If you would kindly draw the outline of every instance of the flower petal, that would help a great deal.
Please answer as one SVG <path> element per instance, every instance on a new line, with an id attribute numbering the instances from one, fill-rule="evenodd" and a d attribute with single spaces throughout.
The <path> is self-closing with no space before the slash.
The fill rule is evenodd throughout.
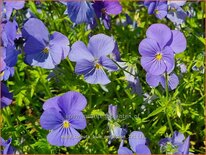
<path id="1" fill-rule="evenodd" d="M 157 18 L 162 19 L 167 15 L 167 4 L 163 2 L 164 3 L 160 2 L 159 2 L 156 8 L 157 11 L 158 9 L 158 13 L 155 14 Z"/>
<path id="2" fill-rule="evenodd" d="M 110 71 L 114 71 L 118 70 L 118 67 L 112 60 L 105 56 L 101 56 L 103 57 L 100 57 L 99 63 L 103 66 L 105 66 L 103 67 Z"/>
<path id="3" fill-rule="evenodd" d="M 168 85 L 170 90 L 174 90 L 178 85 L 179 84 L 179 80 L 176 74 L 172 73 L 172 74 L 168 76 Z M 161 81 L 160 81 L 162 86 L 163 86 L 164 89 L 166 87 L 165 84 L 166 86 L 165 81 L 165 77 L 162 77 Z"/>
<path id="4" fill-rule="evenodd" d="M 81 1 L 77 1 L 73 2 L 71 1 L 67 2 L 67 11 L 70 18 L 72 22 L 77 23 L 75 24 L 80 24 L 86 22 L 84 23 L 89 23 L 93 21 L 94 15 L 94 11 L 92 7 L 90 2 L 88 2 L 85 0 Z"/>
<path id="5" fill-rule="evenodd" d="M 78 74 L 82 74 L 86 75 L 93 71 L 95 68 L 94 67 L 94 63 L 87 60 L 80 60 L 82 61 L 78 61 L 76 64 L 75 69 L 75 73 Z"/>
<path id="6" fill-rule="evenodd" d="M 118 154 L 126 154 L 124 155 L 129 154 L 133 154 L 133 152 L 129 149 L 126 147 L 120 147 L 118 150 Z"/>
<path id="7" fill-rule="evenodd" d="M 57 48 L 58 46 L 60 50 L 58 53 L 56 50 L 56 53 L 60 54 L 62 56 L 61 59 L 65 59 L 68 55 L 69 51 L 70 51 L 69 42 L 68 38 L 64 35 L 58 32 L 55 32 L 51 35 L 49 45 L 55 48 L 55 47 Z"/>
<path id="8" fill-rule="evenodd" d="M 43 113 L 40 118 L 40 123 L 42 127 L 43 128 L 47 130 L 51 130 L 59 128 L 62 124 L 64 119 L 60 112 L 57 109 L 53 108 L 48 108 L 50 109 L 46 109 Z"/>
<path id="9" fill-rule="evenodd" d="M 136 149 L 137 145 L 141 144 L 145 145 L 146 141 L 146 139 L 144 135 L 141 131 L 132 131 L 134 132 L 130 133 L 129 138 L 129 143 L 133 151 L 136 152 Z"/>
<path id="10" fill-rule="evenodd" d="M 162 52 L 163 56 L 162 60 L 163 60 L 166 66 L 166 69 L 167 73 L 171 73 L 173 70 L 175 66 L 175 62 L 173 50 L 168 46 L 166 46 L 164 50 Z"/>
<path id="11" fill-rule="evenodd" d="M 181 146 L 179 146 L 178 150 L 178 154 L 189 154 L 190 138 L 190 136 L 187 137 L 187 138 Z"/>
<path id="12" fill-rule="evenodd" d="M 55 68 L 55 63 L 54 65 L 53 59 L 52 59 L 50 54 L 48 54 L 41 52 L 37 52 L 39 53 L 27 54 L 25 57 L 25 62 L 30 65 L 33 66 L 39 66 L 46 69 L 51 69 Z"/>
<path id="13" fill-rule="evenodd" d="M 111 82 L 106 74 L 103 69 L 95 69 L 95 70 L 86 75 L 85 74 L 85 79 L 88 83 L 93 84 L 100 84 L 105 85 Z"/>
<path id="14" fill-rule="evenodd" d="M 61 127 L 55 130 L 53 130 L 47 135 L 47 139 L 50 144 L 57 146 L 64 146 L 68 147 L 69 146 L 73 146 L 77 144 L 81 139 L 81 135 L 74 129 L 72 127 L 65 129 L 67 128 L 63 128 Z"/>
<path id="15" fill-rule="evenodd" d="M 79 112 L 83 110 L 86 106 L 87 102 L 86 98 L 80 93 L 78 92 L 70 91 L 66 93 L 61 96 L 58 101 L 58 105 L 63 112 L 67 115 L 71 114 L 75 112 Z"/>
<path id="16" fill-rule="evenodd" d="M 156 53 L 160 51 L 161 51 L 156 41 L 155 41 L 151 39 L 147 38 L 145 39 L 144 39 L 140 42 L 139 47 L 139 52 L 142 56 L 155 57 Z"/>
<path id="17" fill-rule="evenodd" d="M 76 129 L 84 129 L 86 126 L 86 119 L 82 112 L 74 112 L 72 113 L 68 116 L 70 124 L 72 125 L 70 126 Z"/>
<path id="18" fill-rule="evenodd" d="M 24 25 L 22 31 L 22 35 L 26 40 L 30 37 L 32 37 L 32 38 L 37 40 L 43 44 L 43 42 L 49 42 L 49 34 L 48 30 L 42 21 L 38 19 L 34 18 L 30 18 Z"/>
<path id="19" fill-rule="evenodd" d="M 169 45 L 173 50 L 175 53 L 179 53 L 184 51 L 186 49 L 186 45 L 187 45 L 186 39 L 183 33 L 177 30 L 172 30 L 172 34 L 173 38 L 172 36 L 172 41 L 171 45 Z"/>
<path id="20" fill-rule="evenodd" d="M 159 84 L 161 77 L 160 75 L 154 75 L 147 73 L 146 76 L 146 81 L 149 85 L 153 87 L 157 87 Z"/>
<path id="21" fill-rule="evenodd" d="M 169 42 L 172 36 L 172 33 L 169 27 L 163 24 L 152 24 L 148 29 L 146 33 L 147 37 L 156 41 L 159 45 L 161 49 Z"/>
<path id="22" fill-rule="evenodd" d="M 19 51 L 16 50 L 14 46 L 10 46 L 10 45 L 6 47 L 6 59 L 5 57 L 4 61 L 8 67 L 14 67 L 16 65 L 18 57 Z"/>
<path id="23" fill-rule="evenodd" d="M 91 54 L 84 43 L 80 41 L 75 42 L 72 46 L 71 49 L 71 50 L 69 54 L 69 59 L 72 61 L 76 61 L 74 62 L 79 61 L 84 59 L 86 60 L 93 61 L 94 59 L 93 55 Z"/>
<path id="24" fill-rule="evenodd" d="M 136 146 L 136 151 L 134 151 L 138 154 L 151 154 L 150 150 L 149 149 L 146 145 L 142 144 L 140 144 Z"/>
<path id="25" fill-rule="evenodd" d="M 98 59 L 99 58 L 102 56 L 105 56 L 111 53 L 112 53 L 113 50 L 115 46 L 115 42 L 114 42 L 113 38 L 103 34 L 98 34 L 93 36 L 92 36 L 89 41 L 88 48 L 90 52 L 91 52 L 94 57 Z"/>
<path id="26" fill-rule="evenodd" d="M 47 100 L 46 101 L 43 105 L 43 109 L 46 110 L 50 108 L 55 108 L 59 111 L 61 111 L 61 110 L 58 105 L 58 100 L 60 96 L 56 96 L 54 97 L 53 97 Z"/>
<path id="27" fill-rule="evenodd" d="M 120 1 L 104 1 L 104 7 L 106 11 L 107 14 L 112 15 L 116 15 L 121 13 L 122 11 L 122 7 L 119 2 Z"/>

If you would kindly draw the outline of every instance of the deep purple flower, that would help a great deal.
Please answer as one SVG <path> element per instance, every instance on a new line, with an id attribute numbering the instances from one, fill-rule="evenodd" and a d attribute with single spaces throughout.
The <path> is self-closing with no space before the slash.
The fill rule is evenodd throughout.
<path id="1" fill-rule="evenodd" d="M 148 9 L 148 14 L 155 14 L 156 17 L 160 19 L 163 19 L 167 14 L 167 1 L 159 0 L 152 0 L 154 1 L 149 0 L 145 0 L 144 3 L 144 4 Z"/>
<path id="2" fill-rule="evenodd" d="M 187 14 L 179 5 L 175 3 L 172 3 L 168 5 L 168 11 L 167 18 L 171 21 L 176 25 L 178 25 L 182 24 L 185 20 L 187 16 Z"/>
<path id="3" fill-rule="evenodd" d="M 13 97 L 12 93 L 10 93 L 8 88 L 5 84 L 1 82 L 1 108 L 3 108 L 11 104 L 12 102 Z"/>
<path id="4" fill-rule="evenodd" d="M 174 68 L 175 63 L 174 60 L 174 53 L 179 53 L 184 51 L 186 47 L 186 40 L 184 36 L 180 31 L 176 30 L 170 30 L 166 25 L 162 24 L 152 24 L 148 29 L 146 33 L 147 37 L 146 39 L 142 40 L 139 46 L 139 53 L 142 55 L 141 60 L 142 67 L 149 73 L 153 75 L 160 75 L 164 73 L 165 72 L 170 73 Z"/>
<path id="5" fill-rule="evenodd" d="M 115 46 L 115 43 L 112 37 L 107 36 L 103 34 L 99 34 L 91 37 L 88 44 L 88 48 L 83 42 L 79 41 L 78 41 L 73 44 L 71 48 L 71 52 L 69 54 L 69 59 L 72 61 L 76 62 L 75 71 L 78 74 L 83 74 L 87 82 L 93 84 L 102 84 L 104 85 L 109 83 L 110 81 L 105 72 L 104 73 L 104 69 L 106 69 L 110 71 L 116 71 L 118 68 L 114 62 L 109 58 L 108 59 L 107 55 L 111 54 Z"/>
<path id="6" fill-rule="evenodd" d="M 47 139 L 50 144 L 58 146 L 73 146 L 77 144 L 81 139 L 81 135 L 78 133 L 76 129 L 84 129 L 86 126 L 86 119 L 82 112 L 81 111 L 85 108 L 87 103 L 86 98 L 80 93 L 71 91 L 66 93 L 61 96 L 57 96 L 52 98 L 48 100 L 44 103 L 43 108 L 45 110 L 40 118 L 40 123 L 43 129 L 50 130 L 52 131 L 47 135 Z"/>
<path id="7" fill-rule="evenodd" d="M 176 131 L 175 131 L 172 137 L 170 138 L 165 138 L 160 140 L 159 144 L 161 148 L 162 152 L 170 153 L 179 154 L 189 154 L 189 148 L 190 142 L 189 144 L 190 136 L 187 137 L 185 141 L 184 140 L 185 138 L 183 134 Z M 171 146 L 172 144 L 173 150 L 169 149 L 168 151 L 168 146 L 172 147 Z"/>
<path id="8" fill-rule="evenodd" d="M 110 15 L 116 15 L 120 14 L 122 10 L 122 6 L 120 5 L 119 1 L 106 1 L 103 0 L 99 1 L 95 1 L 93 5 L 97 18 L 101 18 L 103 21 L 105 28 L 109 29 L 111 25 L 110 24 Z"/>
<path id="9" fill-rule="evenodd" d="M 149 85 L 153 87 L 157 87 L 159 84 L 160 82 L 162 86 L 164 88 L 166 88 L 166 80 L 165 75 L 154 75 L 147 73 L 146 76 L 146 80 Z M 172 73 L 173 74 L 168 75 L 168 85 L 170 90 L 174 90 L 178 85 L 179 84 L 179 80 L 176 74 Z"/>
<path id="10" fill-rule="evenodd" d="M 0 141 L 0 146 L 3 146 L 4 148 L 5 149 L 1 150 L 1 154 L 15 154 L 15 150 L 11 145 L 12 140 L 10 137 L 6 142 L 1 136 Z"/>
<path id="11" fill-rule="evenodd" d="M 23 1 L 11 0 L 4 0 L 3 13 L 4 14 L 5 14 L 7 20 L 9 20 L 12 13 L 13 9 L 18 10 L 23 8 L 24 6 L 25 1 L 21 0 Z"/>
<path id="12" fill-rule="evenodd" d="M 86 0 L 81 0 L 83 1 L 68 1 L 67 3 L 62 1 L 61 1 L 62 3 L 67 5 L 67 11 L 69 18 L 70 16 L 71 21 L 77 24 L 85 23 L 90 24 L 88 23 L 93 23 L 95 14 L 91 2 L 87 2 Z"/>
<path id="13" fill-rule="evenodd" d="M 118 150 L 118 154 L 133 154 L 133 152 L 137 153 L 138 154 L 151 154 L 151 153 L 147 145 L 146 144 L 146 139 L 144 135 L 141 131 L 133 131 L 129 136 L 129 143 L 132 150 L 132 151 L 126 147 L 123 146 L 123 141 L 122 141 Z"/>
<path id="14" fill-rule="evenodd" d="M 39 66 L 43 68 L 50 69 L 52 69 L 61 62 L 62 59 L 65 59 L 68 54 L 70 49 L 68 45 L 69 45 L 69 41 L 67 37 L 62 34 L 58 32 L 54 32 L 51 36 L 48 31 L 48 30 L 41 20 L 33 18 L 30 18 L 24 25 L 22 32 L 23 36 L 26 40 L 24 47 L 25 55 L 25 62 L 33 66 Z"/>

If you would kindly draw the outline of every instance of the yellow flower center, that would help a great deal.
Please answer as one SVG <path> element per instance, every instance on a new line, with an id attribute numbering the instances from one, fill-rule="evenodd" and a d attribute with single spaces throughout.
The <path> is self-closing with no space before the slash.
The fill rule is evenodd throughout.
<path id="1" fill-rule="evenodd" d="M 155 57 L 157 60 L 161 60 L 162 58 L 162 54 L 161 53 L 157 53 Z"/>
<path id="2" fill-rule="evenodd" d="M 159 11 L 157 10 L 155 10 L 155 14 L 159 14 Z"/>
<path id="3" fill-rule="evenodd" d="M 101 67 L 102 66 L 98 63 L 96 63 L 95 66 L 96 69 L 100 69 Z"/>
<path id="4" fill-rule="evenodd" d="M 45 47 L 43 50 L 43 52 L 47 54 L 49 51 L 49 47 Z"/>
<path id="5" fill-rule="evenodd" d="M 70 123 L 66 120 L 64 121 L 63 122 L 63 127 L 65 128 L 69 128 L 70 127 Z"/>
<path id="6" fill-rule="evenodd" d="M 4 70 L 1 74 L 0 72 L 0 76 L 1 78 L 4 74 Z"/>

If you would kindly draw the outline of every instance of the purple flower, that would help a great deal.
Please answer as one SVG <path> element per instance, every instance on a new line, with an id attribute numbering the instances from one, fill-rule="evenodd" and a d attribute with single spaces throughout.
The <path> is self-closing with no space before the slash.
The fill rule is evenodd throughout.
<path id="1" fill-rule="evenodd" d="M 65 59 L 68 54 L 70 49 L 68 45 L 69 45 L 69 41 L 67 37 L 62 34 L 58 32 L 54 32 L 51 36 L 48 31 L 48 30 L 40 19 L 31 18 L 24 24 L 22 32 L 23 36 L 26 40 L 24 47 L 25 55 L 25 62 L 33 66 L 39 66 L 43 68 L 50 69 L 52 69 L 61 62 L 62 59 Z"/>
<path id="2" fill-rule="evenodd" d="M 112 119 L 116 120 L 118 116 L 117 113 L 117 105 L 113 106 L 115 105 L 110 104 L 108 108 L 108 114 L 110 119 Z"/>
<path id="3" fill-rule="evenodd" d="M 5 84 L 1 82 L 1 108 L 3 108 L 11 104 L 12 102 L 13 97 L 12 93 L 10 93 L 8 88 Z"/>
<path id="4" fill-rule="evenodd" d="M 129 136 L 129 143 L 132 150 L 132 151 L 126 147 L 123 146 L 123 141 L 122 141 L 118 150 L 118 154 L 133 154 L 133 152 L 137 153 L 138 154 L 151 154 L 151 153 L 147 145 L 146 144 L 146 139 L 144 135 L 141 131 L 133 131 Z"/>
<path id="5" fill-rule="evenodd" d="M 67 4 L 67 11 L 69 18 L 70 16 L 71 21 L 77 24 L 86 23 L 93 23 L 95 14 L 94 13 L 94 12 L 91 2 L 87 2 L 86 0 L 81 0 L 83 1 L 68 1 L 67 3 L 63 2 L 65 4 Z"/>
<path id="6" fill-rule="evenodd" d="M 146 80 L 149 85 L 153 87 L 157 87 L 159 84 L 160 82 L 162 86 L 164 88 L 166 88 L 166 80 L 165 75 L 154 75 L 147 73 L 146 76 Z M 176 74 L 173 73 L 169 75 L 168 73 L 168 85 L 170 90 L 174 90 L 178 85 L 179 84 L 179 80 Z"/>
<path id="7" fill-rule="evenodd" d="M 180 31 L 176 30 L 170 30 L 166 25 L 162 24 L 152 24 L 148 29 L 146 33 L 147 38 L 141 41 L 140 45 L 139 46 L 139 53 L 142 55 L 141 60 L 141 64 L 144 69 L 149 73 L 153 75 L 160 75 L 164 73 L 165 72 L 169 73 L 173 70 L 175 65 L 174 58 L 174 53 L 179 53 L 184 51 L 186 47 L 186 40 L 184 36 Z"/>
<path id="8" fill-rule="evenodd" d="M 47 135 L 47 139 L 50 144 L 58 146 L 66 146 L 66 147 L 75 145 L 81 140 L 81 136 L 77 131 L 76 129 L 84 129 L 86 126 L 86 119 L 82 112 L 81 111 L 85 108 L 87 103 L 86 98 L 80 93 L 71 91 L 66 93 L 61 96 L 58 96 L 51 98 L 44 103 L 43 108 L 45 110 L 40 118 L 40 123 L 43 129 L 50 130 L 52 131 Z"/>
<path id="9" fill-rule="evenodd" d="M 4 47 L 5 47 L 9 46 L 7 45 L 14 46 L 14 40 L 19 38 L 21 37 L 21 33 L 18 29 L 18 25 L 16 21 L 14 20 L 13 22 L 9 21 L 7 21 L 4 25 L 2 22 L 2 27 L 3 27 L 1 35 L 2 35 L 2 42 Z"/>
<path id="10" fill-rule="evenodd" d="M 156 17 L 160 19 L 163 19 L 167 14 L 167 1 L 157 0 L 152 0 L 154 1 L 149 0 L 145 0 L 144 3 L 144 4 L 148 9 L 148 14 L 155 14 Z"/>
<path id="11" fill-rule="evenodd" d="M 109 120 L 108 124 L 110 132 L 109 143 L 108 141 L 109 145 L 111 143 L 113 139 L 120 138 L 124 138 L 127 132 L 127 129 L 123 128 L 120 128 L 122 127 L 118 124 L 117 120 L 118 116 L 117 111 L 117 105 L 112 105 L 111 103 L 108 108 L 108 122 Z"/>
<path id="12" fill-rule="evenodd" d="M 12 13 L 13 9 L 18 10 L 23 8 L 24 6 L 25 1 L 21 1 L 11 0 L 6 0 L 4 1 L 3 14 L 5 14 L 7 20 L 9 20 Z"/>
<path id="13" fill-rule="evenodd" d="M 189 144 L 190 136 L 187 137 L 185 141 L 184 140 L 185 138 L 183 134 L 176 131 L 175 131 L 172 137 L 170 138 L 165 138 L 160 140 L 159 144 L 161 148 L 162 152 L 178 154 L 189 154 Z M 171 144 L 173 149 L 171 151 Z"/>
<path id="14" fill-rule="evenodd" d="M 107 55 L 111 54 L 115 46 L 115 43 L 112 37 L 107 36 L 103 34 L 99 34 L 91 37 L 88 44 L 88 48 L 83 42 L 79 41 L 78 41 L 73 44 L 71 48 L 71 52 L 69 54 L 69 59 L 72 61 L 76 62 L 75 71 L 78 74 L 83 74 L 87 82 L 93 84 L 100 84 L 104 85 L 109 83 L 110 81 L 105 72 L 104 73 L 104 69 L 106 69 L 110 71 L 114 71 L 118 70 L 118 68 L 114 62 L 109 58 L 108 59 Z"/>
<path id="15" fill-rule="evenodd" d="M 168 5 L 168 11 L 167 18 L 171 21 L 176 25 L 178 25 L 182 24 L 185 20 L 187 16 L 187 14 L 179 5 L 175 3 L 172 3 Z"/>
<path id="16" fill-rule="evenodd" d="M 126 72 L 124 72 L 126 80 L 128 81 L 129 85 L 129 87 L 133 88 L 132 89 L 132 93 L 135 93 L 141 96 L 142 94 L 142 87 L 140 82 L 138 76 L 136 76 L 134 77 L 135 73 L 136 75 L 136 71 L 134 67 L 133 66 L 129 66 L 126 70 L 130 72 L 131 74 L 130 74 Z M 134 75 L 131 75 L 132 73 Z"/>
<path id="17" fill-rule="evenodd" d="M 122 10 L 122 6 L 120 5 L 119 1 L 105 1 L 101 0 L 103 1 L 95 1 L 93 5 L 97 18 L 101 18 L 103 21 L 105 28 L 109 29 L 111 25 L 110 24 L 110 15 L 116 15 L 120 14 Z"/>
<path id="18" fill-rule="evenodd" d="M 10 137 L 6 142 L 1 136 L 0 142 L 0 146 L 3 146 L 4 148 L 5 149 L 1 150 L 1 154 L 15 154 L 15 150 L 11 145 L 12 140 Z"/>

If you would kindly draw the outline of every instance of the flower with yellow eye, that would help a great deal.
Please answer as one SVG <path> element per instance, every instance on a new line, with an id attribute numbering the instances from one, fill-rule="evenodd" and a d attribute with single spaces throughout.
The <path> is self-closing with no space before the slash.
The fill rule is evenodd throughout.
<path id="1" fill-rule="evenodd" d="M 81 135 L 77 131 L 76 129 L 84 129 L 86 126 L 86 119 L 82 112 L 81 112 L 85 107 L 87 103 L 86 99 L 81 93 L 71 91 L 66 93 L 61 96 L 54 97 L 46 101 L 43 106 L 44 111 L 40 119 L 40 123 L 42 127 L 43 128 L 47 130 L 51 130 L 47 137 L 48 142 L 53 145 L 60 146 L 73 146 L 77 144 L 81 139 Z"/>

